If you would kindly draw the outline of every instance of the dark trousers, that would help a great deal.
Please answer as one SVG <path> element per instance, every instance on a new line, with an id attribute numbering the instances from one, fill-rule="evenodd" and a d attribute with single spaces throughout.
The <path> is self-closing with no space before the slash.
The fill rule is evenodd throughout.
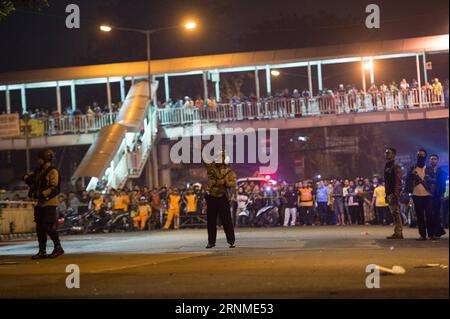
<path id="1" fill-rule="evenodd" d="M 360 224 L 360 217 L 359 206 L 353 205 L 349 205 L 349 210 L 351 218 L 352 225 L 353 224 Z"/>
<path id="2" fill-rule="evenodd" d="M 47 236 L 49 236 L 53 242 L 55 247 L 60 245 L 59 235 L 56 229 L 57 219 L 56 206 L 52 206 L 40 207 L 36 206 L 34 209 L 34 217 L 35 219 L 37 236 L 39 244 L 39 248 L 41 251 L 45 251 L 47 242 Z"/>
<path id="3" fill-rule="evenodd" d="M 299 207 L 300 213 L 300 224 L 302 225 L 306 224 L 307 225 L 312 225 L 314 218 L 314 213 L 313 206 L 301 206 Z"/>
<path id="4" fill-rule="evenodd" d="M 449 201 L 447 197 L 444 201 L 442 209 L 442 214 L 441 221 L 442 219 L 443 228 L 450 228 L 448 227 L 449 217 Z"/>
<path id="5" fill-rule="evenodd" d="M 152 207 L 151 209 L 150 224 L 154 225 L 155 228 L 159 229 L 161 228 L 160 213 L 161 215 L 160 209 L 159 209 Z"/>
<path id="6" fill-rule="evenodd" d="M 375 207 L 375 211 L 377 216 L 377 221 L 379 225 L 384 225 L 386 222 L 387 216 L 389 213 L 389 207 L 385 206 L 387 207 Z"/>
<path id="7" fill-rule="evenodd" d="M 417 218 L 417 222 L 420 236 L 426 238 L 428 233 L 428 237 L 434 236 L 433 213 L 433 205 L 431 196 L 413 196 L 413 200 L 416 214 Z"/>
<path id="8" fill-rule="evenodd" d="M 432 201 L 433 221 L 433 229 L 434 235 L 439 236 L 446 234 L 442 226 L 441 211 L 441 199 L 438 197 L 433 197 Z"/>
<path id="9" fill-rule="evenodd" d="M 217 219 L 219 215 L 223 225 L 228 244 L 235 244 L 235 236 L 230 209 L 230 205 L 229 201 L 226 196 L 221 197 L 207 196 L 207 219 L 208 239 L 208 243 L 213 245 L 216 243 L 217 231 Z"/>
<path id="10" fill-rule="evenodd" d="M 359 224 L 362 225 L 366 224 L 365 223 L 365 221 L 364 208 L 363 203 L 360 203 L 358 207 L 359 220 Z"/>
<path id="11" fill-rule="evenodd" d="M 327 202 L 318 202 L 318 208 L 320 219 L 321 225 L 327 224 L 329 223 L 328 218 L 328 207 Z"/>

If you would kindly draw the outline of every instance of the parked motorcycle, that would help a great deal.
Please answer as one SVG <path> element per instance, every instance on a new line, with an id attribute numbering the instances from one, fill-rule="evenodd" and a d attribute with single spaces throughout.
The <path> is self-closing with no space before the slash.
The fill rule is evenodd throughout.
<path id="1" fill-rule="evenodd" d="M 257 213 L 255 219 L 255 225 L 261 227 L 273 227 L 277 225 L 278 223 L 279 215 L 278 208 L 275 206 L 271 205 L 261 208 Z"/>
<path id="2" fill-rule="evenodd" d="M 109 232 L 124 232 L 133 230 L 133 221 L 129 213 L 127 212 L 122 212 L 124 213 L 119 213 L 115 215 L 112 215 L 110 220 L 108 220 L 107 224 L 107 228 Z"/>
<path id="3" fill-rule="evenodd" d="M 76 214 L 73 209 L 69 208 L 66 214 L 59 216 L 57 223 L 57 231 L 61 233 L 68 234 L 84 233 L 85 223 L 85 216 L 82 214 Z"/>
<path id="4" fill-rule="evenodd" d="M 109 231 L 109 227 L 108 223 L 112 217 L 108 213 L 103 210 L 97 211 L 92 210 L 87 213 L 85 217 L 85 224 L 84 233 L 102 233 L 107 232 Z"/>
<path id="5" fill-rule="evenodd" d="M 253 202 L 252 200 L 248 200 L 242 212 L 239 214 L 238 219 L 238 225 L 241 226 L 248 227 L 253 225 L 253 218 L 251 208 L 251 204 L 252 206 Z"/>

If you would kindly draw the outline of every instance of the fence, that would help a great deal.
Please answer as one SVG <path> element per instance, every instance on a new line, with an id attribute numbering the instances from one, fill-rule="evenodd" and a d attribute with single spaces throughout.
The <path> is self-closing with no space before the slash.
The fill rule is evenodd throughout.
<path id="1" fill-rule="evenodd" d="M 103 127 L 114 124 L 116 119 L 117 113 L 108 113 L 104 114 L 98 114 L 76 115 L 70 115 L 54 117 L 51 117 L 44 119 L 45 130 L 45 135 L 49 136 L 56 135 L 71 134 L 75 134 L 97 132 Z"/>
<path id="2" fill-rule="evenodd" d="M 219 104 L 213 107 L 201 108 L 184 108 L 158 109 L 158 117 L 161 125 L 176 125 L 191 124 L 197 122 L 220 122 L 250 120 L 257 120 L 281 118 L 291 118 L 332 114 L 336 115 L 362 112 L 389 111 L 407 109 L 439 107 L 444 107 L 444 94 L 436 94 L 431 90 L 413 90 L 404 91 L 360 94 L 362 93 L 330 94 L 309 98 L 275 98 L 260 102 L 247 102 L 227 104 Z"/>
<path id="3" fill-rule="evenodd" d="M 34 213 L 34 202 L 10 201 L 0 201 L 0 235 L 6 235 L 24 233 L 28 234 L 35 232 Z"/>

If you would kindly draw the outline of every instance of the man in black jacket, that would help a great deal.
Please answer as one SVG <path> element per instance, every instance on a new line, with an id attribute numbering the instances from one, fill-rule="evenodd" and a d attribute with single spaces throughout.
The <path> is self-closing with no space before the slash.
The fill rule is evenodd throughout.
<path id="1" fill-rule="evenodd" d="M 444 196 L 446 184 L 447 174 L 442 168 L 438 166 L 439 160 L 439 156 L 436 154 L 432 154 L 430 157 L 431 170 L 432 170 L 435 185 L 433 195 L 432 193 L 433 209 L 433 216 L 434 234 L 436 238 L 440 238 L 443 235 L 445 235 L 441 220 L 441 208 L 444 201 Z"/>
<path id="2" fill-rule="evenodd" d="M 399 199 L 401 190 L 402 182 L 402 174 L 400 166 L 395 162 L 396 150 L 390 147 L 385 149 L 386 166 L 385 164 L 384 174 L 386 197 L 386 202 L 387 202 L 394 221 L 394 234 L 386 238 L 389 239 L 403 239 L 402 228 L 402 222 L 400 212 L 399 203 Z"/>
<path id="3" fill-rule="evenodd" d="M 427 153 L 425 149 L 420 149 L 417 154 L 417 161 L 416 165 L 412 166 L 408 172 L 406 180 L 406 191 L 413 195 L 414 206 L 416 214 L 420 237 L 418 240 L 427 240 L 427 234 L 429 238 L 433 240 L 438 239 L 435 235 L 435 229 L 433 218 L 433 195 L 435 192 L 435 182 L 433 169 L 425 165 L 426 163 Z"/>

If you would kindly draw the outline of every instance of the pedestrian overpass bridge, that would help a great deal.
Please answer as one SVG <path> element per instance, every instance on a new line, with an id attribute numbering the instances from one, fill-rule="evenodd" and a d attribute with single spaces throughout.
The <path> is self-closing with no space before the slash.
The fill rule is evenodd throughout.
<path id="1" fill-rule="evenodd" d="M 143 81 L 132 87 L 119 114 L 114 114 L 99 124 L 98 120 L 106 115 L 101 115 L 99 119 L 89 119 L 86 114 L 78 119 L 71 118 L 71 124 L 60 131 L 64 126 L 53 121 L 46 125 L 47 136 L 30 139 L 29 144 L 33 148 L 89 144 L 90 148 L 74 175 L 75 179 L 86 176 L 93 177 L 87 189 L 94 189 L 102 179 L 108 187 L 121 188 L 131 179 L 140 177 L 146 166 L 156 167 L 150 173 L 149 180 L 167 172 L 159 169 L 158 153 L 165 158 L 163 165 L 168 165 L 168 148 L 163 145 L 164 149 L 156 147 L 159 139 L 177 139 L 199 135 L 225 135 L 227 131 L 276 128 L 280 130 L 321 127 L 439 119 L 449 118 L 449 109 L 444 106 L 443 96 L 434 96 L 428 101 L 424 92 L 420 92 L 424 98 L 421 105 L 417 98 L 419 92 L 411 91 L 403 101 L 401 95 L 397 98 L 389 94 L 373 96 L 350 95 L 317 97 L 310 99 L 301 98 L 293 99 L 278 99 L 262 102 L 227 104 L 220 104 L 213 108 L 190 108 L 156 109 L 148 107 L 148 83 Z M 25 139 L 0 139 L 0 149 L 24 149 L 27 145 Z M 160 179 L 167 182 L 167 176 Z"/>
<path id="2" fill-rule="evenodd" d="M 197 127 L 219 134 L 223 134 L 227 128 L 256 128 L 276 128 L 280 130 L 319 127 L 368 124 L 405 121 L 440 119 L 448 118 L 449 112 L 444 103 L 444 97 L 431 95 L 428 101 L 426 97 L 426 92 L 420 92 L 424 98 L 420 106 L 418 98 L 418 91 L 411 90 L 408 95 L 408 99 L 404 101 L 400 95 L 396 101 L 390 92 L 384 95 L 378 93 L 374 101 L 372 96 L 368 95 L 364 98 L 359 94 L 352 96 L 348 94 L 341 96 L 322 96 L 309 99 L 301 98 L 280 98 L 263 102 L 247 102 L 232 104 L 219 104 L 212 108 L 184 108 L 162 109 L 153 110 L 162 137 L 172 139 L 194 134 L 193 128 Z M 91 145 L 95 140 L 100 130 L 117 122 L 118 113 L 111 114 L 68 116 L 43 119 L 45 129 L 44 136 L 29 138 L 29 148 L 39 148 L 81 145 Z M 26 138 L 0 139 L 0 150 L 24 150 L 26 146 Z"/>
<path id="3" fill-rule="evenodd" d="M 21 90 L 22 112 L 27 112 L 26 89 L 56 87 L 57 116 L 44 119 L 45 132 L 43 136 L 27 139 L 21 138 L 0 139 L 0 150 L 14 150 L 75 145 L 92 145 L 74 175 L 74 179 L 87 176 L 92 178 L 88 188 L 95 188 L 98 182 L 116 188 L 123 187 L 128 180 L 139 177 L 147 165 L 147 178 L 150 186 L 159 186 L 159 180 L 165 180 L 164 171 L 159 171 L 158 140 L 162 138 L 175 139 L 196 134 L 194 128 L 200 127 L 209 133 L 223 134 L 226 128 L 268 128 L 289 129 L 449 118 L 443 93 L 421 88 L 421 78 L 427 83 L 427 74 L 425 69 L 426 55 L 444 51 L 448 53 L 448 35 L 328 47 L 292 50 L 284 50 L 174 59 L 156 61 L 153 68 L 158 74 L 152 78 L 164 77 L 166 101 L 170 98 L 168 76 L 203 74 L 206 101 L 208 96 L 208 72 L 213 73 L 218 104 L 211 107 L 193 108 L 157 109 L 149 106 L 149 92 L 148 83 L 144 81 L 146 65 L 142 63 L 125 63 L 101 66 L 80 67 L 0 74 L 0 91 L 6 91 L 7 113 L 11 111 L 10 90 Z M 323 89 L 321 64 L 361 62 L 363 92 L 367 92 L 365 81 L 365 62 L 378 59 L 416 57 L 418 88 L 402 92 L 361 93 L 353 92 L 336 95 L 327 92 L 323 95 L 312 94 L 310 98 L 261 98 L 258 71 L 266 71 L 267 96 L 271 96 L 270 69 L 307 66 L 310 92 L 314 92 L 310 66 L 316 66 L 318 77 L 318 90 Z M 75 85 L 99 84 L 106 83 L 109 113 L 98 115 L 61 116 L 61 86 L 70 86 L 73 110 L 76 105 Z M 220 100 L 219 81 L 221 72 L 233 72 L 254 70 L 257 102 L 224 103 Z M 124 104 L 119 113 L 111 113 L 111 85 L 115 81 L 120 82 L 121 96 Z M 125 81 L 132 81 L 130 92 L 125 96 Z M 375 76 L 373 67 L 370 71 L 370 79 L 373 83 Z M 157 95 L 152 92 L 153 106 Z M 167 162 L 167 149 L 162 164 Z"/>

